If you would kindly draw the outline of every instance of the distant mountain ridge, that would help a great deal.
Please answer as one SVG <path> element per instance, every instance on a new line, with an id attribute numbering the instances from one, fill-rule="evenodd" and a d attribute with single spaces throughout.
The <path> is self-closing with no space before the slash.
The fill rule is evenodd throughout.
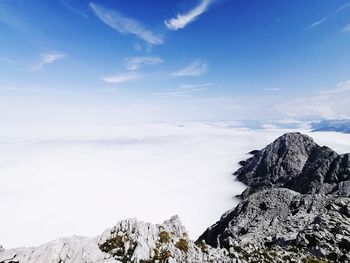
<path id="1" fill-rule="evenodd" d="M 350 120 L 346 119 L 342 119 L 344 120 L 323 120 L 319 122 L 315 122 L 311 123 L 311 127 L 312 131 L 330 131 L 346 133 L 350 133 Z"/>

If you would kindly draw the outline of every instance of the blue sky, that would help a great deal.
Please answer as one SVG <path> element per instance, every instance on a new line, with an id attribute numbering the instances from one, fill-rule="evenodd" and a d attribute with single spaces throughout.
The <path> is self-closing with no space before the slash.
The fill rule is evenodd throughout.
<path id="1" fill-rule="evenodd" d="M 93 115 L 106 117 L 108 112 L 114 118 L 122 116 L 126 119 L 165 119 L 172 115 L 176 119 L 212 119 L 339 118 L 349 117 L 350 69 L 350 1 L 312 1 L 184 0 L 180 1 L 148 0 L 113 1 L 33 0 L 0 0 L 0 96 L 2 119 L 35 118 L 49 119 L 56 114 L 78 116 L 87 111 Z"/>

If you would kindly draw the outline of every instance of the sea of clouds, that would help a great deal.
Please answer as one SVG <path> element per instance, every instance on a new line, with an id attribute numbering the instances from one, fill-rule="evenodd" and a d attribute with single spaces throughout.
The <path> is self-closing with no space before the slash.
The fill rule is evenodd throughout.
<path id="1" fill-rule="evenodd" d="M 124 123 L 72 133 L 60 131 L 56 133 L 26 133 L 25 129 L 13 134 L 0 132 L 0 201 L 1 205 L 0 244 L 7 248 L 21 246 L 34 246 L 59 237 L 75 235 L 94 236 L 99 235 L 105 229 L 112 226 L 120 220 L 133 217 L 155 223 L 161 222 L 176 214 L 180 216 L 191 237 L 195 239 L 210 225 L 218 220 L 222 213 L 234 207 L 238 203 L 233 197 L 245 189 L 243 185 L 235 181 L 232 173 L 239 168 L 237 162 L 247 158 L 249 150 L 260 149 L 290 129 L 280 129 L 270 126 L 261 129 L 243 128 L 224 122 L 203 123 L 205 122 L 177 123 L 148 122 L 150 123 Z M 350 135 L 331 132 L 311 133 L 306 130 L 301 130 L 312 136 L 318 144 L 330 146 L 340 153 L 350 152 Z"/>

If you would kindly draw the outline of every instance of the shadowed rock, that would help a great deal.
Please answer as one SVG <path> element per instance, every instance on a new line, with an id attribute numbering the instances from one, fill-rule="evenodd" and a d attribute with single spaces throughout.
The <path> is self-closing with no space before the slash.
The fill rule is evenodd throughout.
<path id="1" fill-rule="evenodd" d="M 321 147 L 315 143 L 311 137 L 297 133 L 287 133 L 280 137 L 272 143 L 254 154 L 251 158 L 247 159 L 242 167 L 234 173 L 239 181 L 244 183 L 249 187 L 240 195 L 244 198 L 255 192 L 266 189 L 277 187 L 281 187 L 288 188 L 301 193 L 343 193 L 348 191 L 350 176 L 350 165 L 349 154 L 340 155 L 326 146 Z"/>

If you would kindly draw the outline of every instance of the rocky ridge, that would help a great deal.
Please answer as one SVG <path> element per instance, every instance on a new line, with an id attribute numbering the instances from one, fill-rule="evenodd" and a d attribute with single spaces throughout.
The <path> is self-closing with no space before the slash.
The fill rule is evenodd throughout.
<path id="1" fill-rule="evenodd" d="M 260 151 L 251 151 L 252 157 L 239 163 L 243 166 L 235 173 L 237 180 L 245 183 L 248 187 L 241 195 L 242 201 L 238 206 L 224 214 L 219 221 L 207 229 L 196 242 L 189 239 L 186 231 L 177 216 L 157 225 L 141 222 L 134 219 L 123 220 L 97 238 L 74 237 L 60 239 L 34 248 L 20 248 L 5 250 L 0 246 L 0 263 L 94 263 L 131 262 L 135 263 L 216 262 L 235 262 L 239 263 L 258 262 L 286 262 L 305 263 L 328 262 L 350 262 L 350 167 L 349 154 L 340 155 L 327 147 L 317 145 L 310 137 L 297 133 L 290 133 L 282 136 Z"/>
<path id="2" fill-rule="evenodd" d="M 62 238 L 34 248 L 19 248 L 0 251 L 0 263 L 122 263 L 131 262 L 140 263 L 167 262 L 171 263 L 180 262 L 190 262 L 194 263 L 207 262 L 219 262 L 223 263 L 234 262 L 240 262 L 237 252 L 229 254 L 226 249 L 214 248 L 200 242 L 196 244 L 188 238 L 186 230 L 177 216 L 175 216 L 161 224 L 156 225 L 131 219 L 121 221 L 111 229 L 107 229 L 100 237 L 92 238 L 80 237 Z"/>

